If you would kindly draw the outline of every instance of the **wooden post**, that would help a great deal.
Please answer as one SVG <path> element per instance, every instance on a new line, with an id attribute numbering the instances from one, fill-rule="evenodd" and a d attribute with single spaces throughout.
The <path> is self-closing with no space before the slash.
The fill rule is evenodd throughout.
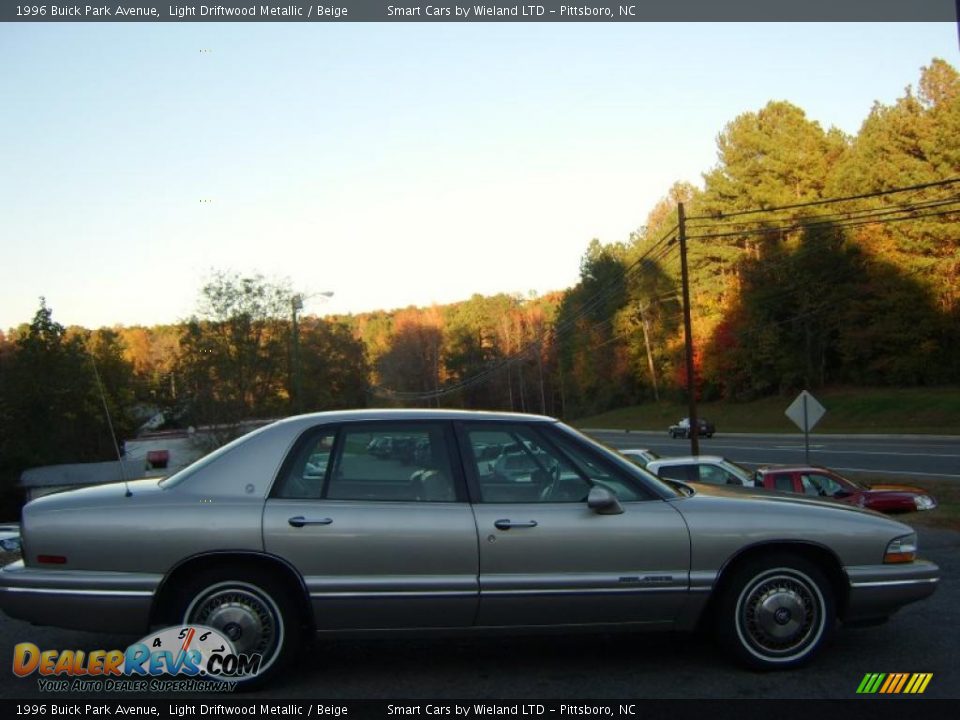
<path id="1" fill-rule="evenodd" d="M 685 347 L 687 382 L 687 388 L 689 399 L 689 412 L 691 451 L 691 455 L 699 455 L 699 425 L 696 404 L 696 390 L 691 315 L 685 227 L 685 213 L 683 203 L 678 203 L 679 240 L 681 260 L 681 271 L 685 340 Z"/>

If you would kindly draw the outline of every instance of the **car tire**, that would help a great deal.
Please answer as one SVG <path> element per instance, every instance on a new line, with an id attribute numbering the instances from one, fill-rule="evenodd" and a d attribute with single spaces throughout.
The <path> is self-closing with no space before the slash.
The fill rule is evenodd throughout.
<path id="1" fill-rule="evenodd" d="M 754 669 L 769 670 L 793 668 L 808 662 L 831 637 L 836 623 L 835 601 L 830 583 L 818 567 L 804 558 L 789 553 L 749 561 L 735 570 L 719 599 L 716 628 L 719 641 L 740 663 Z"/>
<path id="2" fill-rule="evenodd" d="M 302 618 L 296 602 L 287 589 L 270 573 L 253 569 L 247 570 L 225 568 L 221 571 L 208 573 L 188 584 L 181 593 L 177 616 L 183 623 L 212 627 L 233 641 L 236 651 L 241 654 L 259 653 L 262 657 L 257 675 L 237 679 L 241 687 L 248 689 L 259 685 L 277 674 L 298 651 L 302 636 Z M 225 680 L 235 680 L 226 676 Z"/>

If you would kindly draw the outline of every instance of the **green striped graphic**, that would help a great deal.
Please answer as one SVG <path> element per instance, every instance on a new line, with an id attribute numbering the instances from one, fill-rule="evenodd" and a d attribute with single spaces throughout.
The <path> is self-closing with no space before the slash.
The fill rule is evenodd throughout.
<path id="1" fill-rule="evenodd" d="M 883 694 L 923 694 L 932 679 L 933 673 L 867 673 L 863 677 L 856 691 L 857 694 L 875 694 L 879 692 Z"/>
<path id="2" fill-rule="evenodd" d="M 864 676 L 861 682 L 856 691 L 857 694 L 863 694 L 870 683 L 875 674 L 868 673 L 864 675 Z"/>

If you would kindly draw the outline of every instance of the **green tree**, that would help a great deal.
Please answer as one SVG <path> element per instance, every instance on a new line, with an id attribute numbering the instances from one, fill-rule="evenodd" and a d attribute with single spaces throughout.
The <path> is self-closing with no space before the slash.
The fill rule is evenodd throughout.
<path id="1" fill-rule="evenodd" d="M 41 298 L 41 305 L 30 324 L 19 328 L 0 354 L 0 475 L 8 500 L 21 472 L 27 468 L 52 464 L 109 460 L 115 458 L 115 443 L 128 435 L 133 429 L 125 411 L 129 400 L 133 374 L 132 367 L 123 357 L 123 347 L 113 331 L 69 331 L 53 319 L 52 311 Z M 110 409 L 117 438 L 111 436 L 104 410 L 104 399 Z M 103 395 L 95 379 L 94 361 L 101 372 Z"/>
<path id="2" fill-rule="evenodd" d="M 362 408 L 368 404 L 369 382 L 369 368 L 363 343 L 355 338 L 348 325 L 306 316 L 300 324 L 300 357 L 305 411 Z"/>
<path id="3" fill-rule="evenodd" d="M 291 310 L 292 293 L 286 284 L 267 281 L 262 275 L 246 277 L 233 273 L 217 273 L 202 287 L 198 315 L 186 323 L 180 342 L 180 360 L 193 422 L 234 427 L 242 420 L 281 414 L 287 411 L 289 403 L 289 353 L 290 326 L 287 318 Z"/>

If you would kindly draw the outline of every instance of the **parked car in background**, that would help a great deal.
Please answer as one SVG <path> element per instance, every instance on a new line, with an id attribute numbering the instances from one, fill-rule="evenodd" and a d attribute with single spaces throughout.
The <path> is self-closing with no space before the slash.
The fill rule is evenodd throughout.
<path id="1" fill-rule="evenodd" d="M 714 485 L 729 485 L 753 487 L 755 482 L 754 474 L 745 468 L 720 456 L 702 455 L 661 458 L 647 462 L 646 469 L 664 479 L 677 480 L 686 483 L 704 483 Z"/>
<path id="2" fill-rule="evenodd" d="M 800 466 L 796 467 L 766 467 L 758 469 L 755 474 L 757 486 L 767 489 L 821 497 L 829 497 L 853 505 L 885 513 L 897 513 L 932 510 L 937 507 L 937 500 L 924 489 L 907 485 L 893 484 L 883 484 L 871 485 L 842 476 L 827 468 L 815 466 Z"/>
<path id="3" fill-rule="evenodd" d="M 617 451 L 626 457 L 640 467 L 645 468 L 648 463 L 661 457 L 658 453 L 649 449 L 632 448 L 630 449 L 621 449 Z"/>
<path id="4" fill-rule="evenodd" d="M 355 636 L 358 631 L 466 632 L 637 628 L 687 631 L 710 627 L 731 654 L 749 667 L 773 669 L 800 666 L 826 644 L 837 624 L 873 623 L 932 593 L 939 579 L 939 567 L 917 557 L 917 535 L 907 524 L 838 503 L 721 486 L 674 487 L 562 423 L 542 416 L 433 410 L 370 410 L 321 413 L 288 418 L 251 432 L 164 480 L 146 479 L 48 495 L 26 504 L 22 513 L 23 559 L 0 569 L 0 609 L 12 617 L 35 623 L 117 634 L 196 625 L 219 631 L 244 657 L 258 659 L 257 669 L 231 676 L 233 681 L 258 682 L 279 670 L 309 634 Z M 381 457 L 377 436 L 429 441 L 427 463 L 412 467 L 399 458 Z M 524 481 L 494 472 L 485 456 L 497 445 L 509 455 L 524 454 L 537 469 Z"/>
<path id="5" fill-rule="evenodd" d="M 670 426 L 668 432 L 672 438 L 684 438 L 689 439 L 691 435 L 691 426 L 689 418 L 683 418 L 675 425 Z M 698 418 L 698 437 L 702 437 L 711 438 L 715 432 L 715 427 L 713 423 L 703 418 Z"/>
<path id="6" fill-rule="evenodd" d="M 4 524 L 0 526 L 0 550 L 7 552 L 19 552 L 21 549 L 20 529 L 18 524 Z"/>

